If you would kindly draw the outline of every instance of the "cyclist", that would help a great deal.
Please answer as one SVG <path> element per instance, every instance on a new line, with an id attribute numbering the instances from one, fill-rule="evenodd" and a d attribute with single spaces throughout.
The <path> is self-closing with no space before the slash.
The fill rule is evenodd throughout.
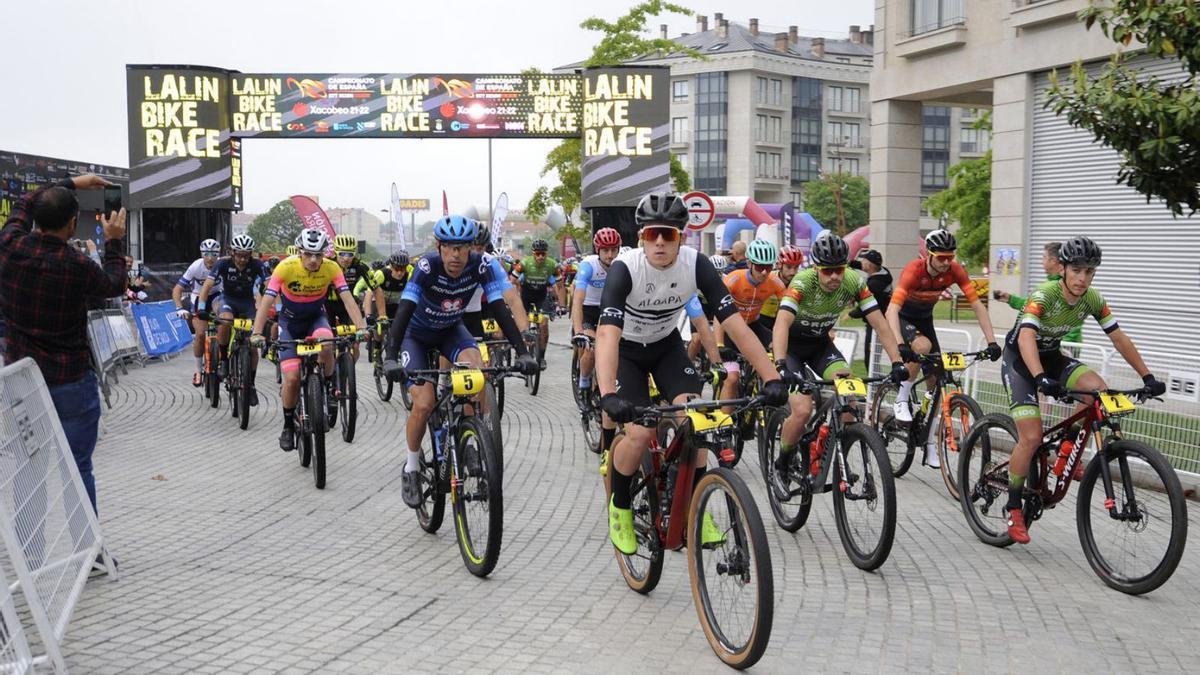
<path id="1" fill-rule="evenodd" d="M 251 336 L 252 343 L 259 348 L 265 341 L 262 333 L 269 309 L 279 297 L 282 305 L 277 314 L 280 341 L 291 341 L 307 337 L 328 338 L 334 336 L 325 311 L 325 295 L 330 284 L 336 288 L 350 318 L 360 332 L 365 331 L 365 322 L 350 292 L 339 264 L 325 258 L 325 252 L 330 243 L 328 235 L 321 229 L 304 229 L 296 239 L 301 255 L 288 257 L 277 266 L 260 301 Z M 280 448 L 286 452 L 294 449 L 293 433 L 295 421 L 295 411 L 299 397 L 301 361 L 298 357 L 296 345 L 290 344 L 279 349 L 280 369 L 284 378 L 281 393 L 284 427 L 279 440 Z M 335 386 L 333 350 L 322 346 L 320 357 L 327 384 L 327 404 L 331 411 L 336 410 L 337 400 L 332 394 Z"/>
<path id="2" fill-rule="evenodd" d="M 801 384 L 806 366 L 822 380 L 849 375 L 851 370 L 845 357 L 837 348 L 829 333 L 845 309 L 855 305 L 862 311 L 867 322 L 877 331 L 886 352 L 893 361 L 892 376 L 895 381 L 905 379 L 907 371 L 899 355 L 897 344 L 862 276 L 852 272 L 848 274 L 849 248 L 844 239 L 826 230 L 813 243 L 810 254 L 814 266 L 798 272 L 794 277 L 780 306 L 773 331 L 773 342 L 776 365 L 790 383 Z M 777 492 L 787 493 L 790 473 L 788 469 L 802 433 L 813 412 L 812 395 L 794 393 L 789 398 L 789 414 L 782 426 L 780 437 L 780 451 L 773 474 Z"/>
<path id="3" fill-rule="evenodd" d="M 704 329 L 693 330 L 687 349 L 689 359 L 695 361 L 704 345 L 702 339 L 706 334 L 711 335 L 714 316 L 712 306 L 701 298 L 698 293 L 697 300 L 706 319 Z M 720 255 L 711 255 L 710 261 L 717 274 L 723 277 L 728 270 L 728 260 Z M 710 359 L 713 365 L 722 364 L 721 358 Z"/>
<path id="4" fill-rule="evenodd" d="M 197 367 L 192 380 L 193 386 L 198 387 L 203 383 L 201 373 L 204 369 L 204 344 L 209 321 L 199 317 L 198 312 L 204 308 L 198 305 L 200 291 L 207 280 L 219 257 L 220 243 L 210 238 L 202 241 L 200 245 L 201 257 L 190 265 L 172 289 L 172 296 L 178 315 L 185 320 L 191 319 L 194 336 L 193 351 Z M 190 293 L 191 312 L 183 307 L 182 294 L 186 288 Z M 210 292 L 214 303 L 223 289 L 219 280 Z"/>
<path id="5" fill-rule="evenodd" d="M 223 287 L 222 302 L 219 308 L 219 315 L 221 319 L 255 318 L 256 291 L 262 279 L 268 274 L 266 265 L 252 255 L 255 243 L 249 235 L 237 235 L 230 242 L 231 256 L 220 259 L 214 266 L 199 295 L 200 318 L 211 320 L 211 314 L 207 308 L 214 305 L 207 304 L 212 289 L 217 285 Z M 226 375 L 231 328 L 228 323 L 220 323 L 217 328 L 218 340 L 221 346 L 220 355 L 220 370 L 222 378 Z M 249 377 L 249 405 L 256 406 L 259 401 L 254 387 L 258 353 L 252 349 Z"/>
<path id="6" fill-rule="evenodd" d="M 957 243 L 954 235 L 943 229 L 935 229 L 925 236 L 926 255 L 913 260 L 904 267 L 885 315 L 892 334 L 901 340 L 900 351 L 903 360 L 911 363 L 909 368 L 910 377 L 900 385 L 894 405 L 894 414 L 897 421 L 908 422 L 912 420 L 910 400 L 917 374 L 916 355 L 941 352 L 934 326 L 933 311 L 943 292 L 953 284 L 957 284 L 974 311 L 987 344 L 987 354 L 992 361 L 1000 359 L 1001 349 L 996 341 L 992 325 L 986 309 L 978 297 L 975 288 L 963 266 L 954 259 Z M 930 440 L 926 449 L 926 465 L 939 469 L 940 463 L 935 442 Z"/>
<path id="7" fill-rule="evenodd" d="M 357 257 L 358 242 L 355 236 L 347 234 L 339 234 L 334 239 L 334 249 L 337 263 L 341 269 L 346 283 L 349 288 L 357 290 L 357 285 L 360 280 L 364 282 L 374 301 L 375 307 L 381 314 L 385 312 L 384 294 L 368 266 Z M 333 326 L 351 324 L 350 318 L 336 288 L 331 287 L 326 298 L 326 314 Z M 357 363 L 360 351 L 356 343 L 352 348 L 353 360 Z M 368 311 L 367 315 L 369 324 L 374 322 L 373 315 Z M 357 298 L 358 294 L 352 292 L 352 296 Z"/>
<path id="8" fill-rule="evenodd" d="M 401 250 L 391 255 L 379 270 L 374 270 L 371 275 L 384 298 L 384 304 L 385 316 L 390 319 L 394 319 L 402 292 L 408 281 L 412 277 L 413 269 L 407 251 Z M 354 289 L 356 295 L 361 295 L 369 290 L 365 279 L 360 279 Z M 365 312 L 368 317 L 373 317 L 376 308 L 374 303 L 368 303 L 365 307 Z"/>
<path id="9" fill-rule="evenodd" d="M 785 245 L 779 251 L 776 275 L 784 283 L 785 289 L 789 285 L 805 259 L 803 253 L 797 246 Z M 773 328 L 780 304 L 782 296 L 770 296 L 763 302 L 758 321 L 769 330 Z"/>
<path id="10" fill-rule="evenodd" d="M 532 254 L 514 264 L 511 274 L 520 287 L 520 299 L 524 307 L 532 311 L 536 309 L 542 311 L 546 302 L 548 289 L 553 287 L 557 296 L 563 290 L 558 286 L 557 263 L 548 256 L 548 242 L 543 239 L 537 239 L 532 244 Z M 546 323 L 547 319 L 543 314 L 539 319 L 539 328 L 540 352 L 543 356 L 539 365 L 545 367 L 545 350 L 548 343 L 549 333 Z M 565 304 L 560 296 L 560 305 Z"/>
<path id="11" fill-rule="evenodd" d="M 769 404 L 780 405 L 786 401 L 786 389 L 754 333 L 746 326 L 711 262 L 691 247 L 681 247 L 682 232 L 689 218 L 682 199 L 671 193 L 652 193 L 643 197 L 634 213 L 643 247 L 618 256 L 609 271 L 602 297 L 596 352 L 602 410 L 616 423 L 625 423 L 623 439 L 612 448 L 610 477 L 612 496 L 609 505 L 609 537 L 616 548 L 627 555 L 635 553 L 637 546 L 630 507 L 632 477 L 650 443 L 654 429 L 634 423 L 637 407 L 650 405 L 648 379 L 651 375 L 666 398 L 677 404 L 701 392 L 701 385 L 675 325 L 680 312 L 699 290 L 715 305 L 715 315 L 766 382 L 763 392 Z M 702 543 L 717 543 L 725 537 L 707 516 L 702 526 Z M 704 473 L 705 455 L 697 457 L 696 475 Z"/>
<path id="12" fill-rule="evenodd" d="M 730 271 L 723 280 L 743 320 L 758 338 L 764 348 L 770 348 L 772 335 L 771 330 L 758 321 L 760 311 L 767 298 L 780 298 L 787 288 L 773 271 L 777 258 L 777 251 L 774 244 L 764 239 L 754 239 L 747 247 L 746 253 L 749 264 L 746 269 Z M 724 331 L 718 322 L 713 328 L 718 345 L 723 351 L 724 368 L 728 374 L 721 391 L 721 398 L 732 398 L 736 396 L 739 381 L 740 366 L 736 358 L 736 350 L 724 346 Z M 732 451 L 722 459 L 733 461 Z"/>
<path id="13" fill-rule="evenodd" d="M 1059 348 L 1063 336 L 1082 325 L 1087 315 L 1092 316 L 1108 336 L 1116 350 L 1143 380 L 1147 395 L 1159 396 L 1165 393 L 1166 385 L 1151 374 L 1131 339 L 1121 330 L 1103 297 L 1092 285 L 1096 271 L 1101 262 L 1101 248 L 1088 237 L 1077 236 L 1062 243 L 1057 256 L 1063 267 L 1061 278 L 1049 280 L 1034 288 L 1015 326 L 1006 336 L 1001 375 L 1009 388 L 1011 414 L 1017 425 L 1018 439 L 1009 462 L 1008 533 L 1013 540 L 1025 545 L 1030 539 L 1022 511 L 1022 494 L 1031 458 L 1043 439 L 1038 392 L 1053 397 L 1063 397 L 1068 389 L 1103 390 L 1107 387 L 1100 375 L 1078 360 L 1063 353 Z M 1083 397 L 1077 409 L 1090 404 L 1090 397 Z M 1075 430 L 1070 430 L 1066 438 L 1075 438 Z"/>
<path id="14" fill-rule="evenodd" d="M 388 333 L 384 369 L 392 380 L 408 379 L 407 371 L 427 368 L 429 351 L 434 349 L 454 363 L 465 362 L 476 368 L 482 367 L 482 358 L 475 341 L 461 321 L 465 305 L 476 288 L 482 286 L 497 322 L 518 355 L 516 365 L 525 373 L 533 373 L 537 367 L 535 360 L 529 355 L 516 323 L 502 296 L 505 280 L 492 265 L 486 264 L 480 254 L 470 250 L 478 229 L 475 221 L 459 215 L 441 217 L 433 229 L 437 250 L 419 257 L 412 279 L 405 287 L 397 313 Z M 413 405 L 406 426 L 408 453 L 402 476 L 402 497 L 406 505 L 416 509 L 422 502 L 417 478 L 421 444 L 429 417 L 436 402 L 433 382 L 409 379 Z"/>
<path id="15" fill-rule="evenodd" d="M 620 234 L 614 228 L 602 228 L 596 232 L 593 238 L 593 249 L 595 253 L 583 259 L 576 273 L 571 312 L 574 345 L 579 354 L 579 388 L 586 391 L 591 388 L 591 377 L 594 364 L 594 353 L 584 348 L 590 340 L 594 340 L 600 312 L 600 301 L 609 269 L 621 244 Z"/>
<path id="16" fill-rule="evenodd" d="M 519 330 L 523 331 L 528 328 L 528 318 L 522 305 L 517 291 L 508 280 L 508 273 L 498 257 L 490 254 L 490 234 L 487 228 L 479 226 L 472 249 L 481 256 L 481 260 L 493 268 L 494 272 L 504 279 L 503 297 L 513 314 Z M 487 339 L 483 327 L 483 320 L 493 318 L 489 306 L 483 304 L 483 287 L 477 287 L 464 312 L 463 321 L 471 335 L 477 339 Z"/>

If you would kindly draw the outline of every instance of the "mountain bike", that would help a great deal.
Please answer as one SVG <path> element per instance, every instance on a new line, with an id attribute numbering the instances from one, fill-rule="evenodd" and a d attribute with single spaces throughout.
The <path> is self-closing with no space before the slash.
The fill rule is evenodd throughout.
<path id="1" fill-rule="evenodd" d="M 389 402 L 393 392 L 393 383 L 386 375 L 383 369 L 384 353 L 384 339 L 387 333 L 388 319 L 380 318 L 375 325 L 375 329 L 371 332 L 368 344 L 368 359 L 372 366 L 372 374 L 377 394 L 382 402 Z"/>
<path id="2" fill-rule="evenodd" d="M 883 440 L 873 428 L 861 422 L 857 400 L 866 400 L 866 384 L 883 381 L 887 376 L 864 380 L 852 376 L 826 380 L 804 381 L 798 392 L 814 396 L 814 411 L 800 437 L 785 475 L 776 468 L 782 425 L 789 413 L 786 408 L 774 410 L 768 422 L 766 441 L 760 444 L 760 459 L 772 512 L 780 528 L 793 533 L 807 522 L 814 494 L 832 492 L 836 526 L 844 549 L 853 564 L 863 570 L 874 570 L 886 562 L 894 541 L 896 520 L 896 498 L 893 474 Z M 821 387 L 832 387 L 832 392 L 822 391 Z"/>
<path id="3" fill-rule="evenodd" d="M 312 470 L 314 483 L 317 489 L 324 489 L 326 484 L 326 460 L 325 437 L 329 424 L 327 415 L 326 380 L 319 358 L 323 344 L 353 343 L 356 337 L 343 337 L 321 338 L 310 337 L 298 340 L 281 340 L 276 342 L 281 346 L 296 345 L 297 355 L 301 360 L 300 371 L 301 390 L 295 414 L 294 435 L 297 452 L 301 466 Z"/>
<path id="4" fill-rule="evenodd" d="M 1149 399 L 1144 389 L 1096 391 L 1068 390 L 1067 399 L 1087 406 L 1044 432 L 1042 441 L 1031 460 L 1024 490 L 1023 512 L 1027 528 L 1065 498 L 1089 440 L 1095 438 L 1096 451 L 1081 476 L 1076 505 L 1077 531 L 1084 554 L 1095 573 L 1110 587 L 1127 594 L 1140 595 L 1156 589 L 1170 578 L 1183 556 L 1188 526 L 1185 495 L 1175 471 L 1156 448 L 1122 437 L 1119 419 L 1136 411 L 1137 404 Z M 1008 460 L 1018 438 L 1015 422 L 1005 414 L 988 414 L 978 421 L 965 439 L 959 460 L 960 503 L 971 529 L 982 542 L 1001 548 L 1013 543 L 1007 532 L 1006 504 L 1009 486 Z"/>
<path id="5" fill-rule="evenodd" d="M 638 546 L 637 552 L 629 556 L 614 548 L 619 569 L 629 587 L 642 595 L 651 592 L 660 581 L 665 551 L 687 548 L 692 594 L 701 626 L 714 653 L 727 665 L 740 669 L 751 667 L 761 658 L 768 644 L 773 618 L 773 573 L 765 529 L 749 488 L 731 468 L 712 468 L 696 483 L 694 469 L 697 453 L 703 449 L 715 451 L 728 446 L 736 426 L 734 417 L 718 411 L 721 406 L 734 406 L 739 412 L 762 404 L 759 397 L 709 401 L 699 400 L 680 405 L 638 407 L 638 423 L 659 428 L 631 483 L 631 503 Z M 700 544 L 706 513 L 721 532 L 721 541 Z M 675 413 L 686 413 L 681 422 L 675 422 Z M 614 447 L 622 436 L 619 432 Z"/>
<path id="6" fill-rule="evenodd" d="M 492 433 L 482 418 L 465 412 L 466 406 L 477 406 L 476 397 L 485 389 L 486 375 L 510 373 L 511 368 L 470 368 L 462 363 L 448 369 L 433 368 L 408 372 L 413 378 L 428 378 L 436 383 L 444 374 L 449 376 L 450 386 L 437 394 L 437 401 L 427 425 L 431 441 L 428 449 L 422 448 L 419 462 L 418 479 L 422 501 L 417 510 L 418 523 L 426 532 L 435 533 L 443 523 L 446 495 L 450 495 L 459 550 L 466 567 L 472 575 L 486 577 L 496 566 L 500 553 L 503 525 L 502 477 Z"/>
<path id="7" fill-rule="evenodd" d="M 250 393 L 253 387 L 250 376 L 253 365 L 249 337 L 253 324 L 253 320 L 244 318 L 236 319 L 227 319 L 213 316 L 209 324 L 222 323 L 231 325 L 231 334 L 227 352 L 228 373 L 224 383 L 231 409 L 232 416 L 239 421 L 239 426 L 243 431 L 248 428 L 250 413 Z"/>
<path id="8" fill-rule="evenodd" d="M 513 362 L 511 345 L 506 339 L 498 338 L 494 339 L 490 338 L 482 342 L 488 346 L 489 354 L 484 360 L 486 365 L 498 367 L 509 367 Z M 494 381 L 496 395 L 497 411 L 502 417 L 505 403 L 505 378 L 499 378 Z M 498 323 L 491 319 L 483 319 L 482 324 L 485 336 L 494 336 L 501 333 Z"/>
<path id="9" fill-rule="evenodd" d="M 355 365 L 353 347 L 357 340 L 341 341 L 336 342 L 334 381 L 337 406 L 334 418 L 330 420 L 330 425 L 340 421 L 341 438 L 348 443 L 353 442 L 356 430 L 357 410 L 357 397 Z M 357 328 L 352 325 L 338 325 L 335 332 L 339 336 L 356 336 Z"/>
<path id="10" fill-rule="evenodd" d="M 523 334 L 529 353 L 535 357 L 539 364 L 539 368 L 531 375 L 525 376 L 525 384 L 531 396 L 536 396 L 540 386 L 541 373 L 543 369 L 544 354 L 541 345 L 541 335 L 549 328 L 545 325 L 547 315 L 539 308 L 533 307 L 528 313 L 530 328 Z"/>
<path id="11" fill-rule="evenodd" d="M 220 364 L 221 360 L 220 347 L 217 337 L 216 322 L 209 320 L 207 324 L 204 347 L 204 366 L 203 377 L 205 397 L 209 400 L 210 407 L 218 409 L 220 402 Z"/>
<path id="12" fill-rule="evenodd" d="M 884 440 L 892 465 L 893 475 L 898 478 L 907 473 L 918 451 L 925 463 L 925 447 L 936 430 L 936 440 L 941 476 L 953 499 L 958 499 L 957 474 L 957 458 L 962 440 L 975 422 L 984 415 L 977 401 L 963 391 L 957 374 L 988 357 L 986 350 L 969 353 L 950 352 L 918 355 L 920 364 L 929 367 L 929 375 L 935 379 L 933 386 L 926 393 L 919 408 L 913 411 L 913 420 L 907 423 L 895 419 L 892 406 L 899 386 L 888 381 L 881 383 L 875 390 L 870 409 L 869 421 Z"/>
<path id="13" fill-rule="evenodd" d="M 593 367 L 591 386 L 586 389 L 579 388 L 580 368 L 580 359 L 584 351 L 590 351 L 594 353 L 595 345 L 595 338 L 587 335 L 586 346 L 573 350 L 571 369 L 571 386 L 574 399 L 580 415 L 585 444 L 590 451 L 595 454 L 600 454 L 600 443 L 603 415 L 599 405 L 600 396 L 598 381 Z"/>

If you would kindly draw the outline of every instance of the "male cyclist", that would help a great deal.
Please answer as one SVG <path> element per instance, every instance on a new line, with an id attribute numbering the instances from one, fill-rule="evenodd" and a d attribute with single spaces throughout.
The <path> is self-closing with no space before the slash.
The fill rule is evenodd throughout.
<path id="1" fill-rule="evenodd" d="M 353 235 L 339 234 L 334 239 L 334 249 L 337 263 L 341 269 L 347 286 L 352 289 L 356 288 L 359 281 L 363 281 L 371 292 L 375 307 L 381 314 L 385 312 L 384 294 L 368 266 L 357 257 L 358 241 Z M 326 298 L 326 313 L 333 326 L 342 325 L 349 325 L 351 321 L 345 307 L 341 301 L 337 290 L 331 287 Z M 359 350 L 356 343 L 352 348 L 354 363 L 358 362 Z M 368 311 L 367 317 L 374 316 Z M 357 297 L 353 292 L 351 297 Z"/>
<path id="2" fill-rule="evenodd" d="M 745 324 L 710 261 L 691 247 L 681 247 L 682 232 L 689 218 L 682 199 L 671 193 L 652 193 L 643 197 L 634 213 L 644 247 L 619 255 L 610 268 L 602 296 L 596 350 L 596 356 L 602 408 L 614 422 L 625 424 L 623 439 L 612 448 L 610 477 L 612 497 L 609 506 L 609 536 L 615 548 L 630 556 L 638 549 L 630 507 L 632 478 L 649 445 L 654 429 L 634 423 L 637 407 L 650 405 L 648 378 L 652 375 L 660 391 L 674 403 L 680 403 L 701 392 L 701 386 L 675 324 L 685 306 L 699 290 L 715 305 L 715 315 L 767 383 L 762 391 L 769 405 L 781 405 L 786 399 L 786 390 L 757 337 Z M 722 542 L 724 535 L 707 517 L 702 525 L 702 543 Z M 705 453 L 698 454 L 696 469 L 697 477 L 704 473 Z"/>
<path id="3" fill-rule="evenodd" d="M 338 264 L 326 258 L 324 254 L 330 243 L 328 235 L 321 229 L 304 229 L 296 239 L 300 255 L 288 257 L 277 266 L 260 301 L 251 336 L 252 343 L 260 347 L 265 341 L 262 333 L 269 309 L 278 297 L 283 301 L 277 313 L 280 341 L 302 340 L 307 337 L 330 338 L 333 334 L 325 309 L 325 295 L 330 284 L 336 288 L 349 316 L 360 332 L 365 331 L 365 323 L 345 281 L 342 271 Z M 281 395 L 285 424 L 278 443 L 283 451 L 294 450 L 295 411 L 299 397 L 301 361 L 294 343 L 279 348 L 280 367 L 283 377 Z M 333 349 L 322 346 L 320 359 L 327 382 L 327 404 L 331 411 L 336 410 Z"/>
<path id="4" fill-rule="evenodd" d="M 797 246 L 785 245 L 779 251 L 777 269 L 775 273 L 786 288 L 791 282 L 804 260 L 803 252 Z M 780 305 L 783 296 L 770 296 L 764 301 L 759 315 L 758 322 L 770 331 L 773 329 Z"/>
<path id="5" fill-rule="evenodd" d="M 806 366 L 822 380 L 850 375 L 850 367 L 829 335 L 845 308 L 856 306 L 862 311 L 866 320 L 878 333 L 887 353 L 893 361 L 892 376 L 896 382 L 907 376 L 896 342 L 863 278 L 855 272 L 847 273 L 849 249 L 844 239 L 826 230 L 813 243 L 810 253 L 813 267 L 802 270 L 795 275 L 781 304 L 773 331 L 773 343 L 777 366 L 790 383 L 798 384 L 803 381 Z M 772 477 L 774 489 L 781 495 L 789 492 L 790 468 L 803 431 L 813 412 L 812 394 L 792 394 L 789 399 L 790 413 L 781 427 L 780 450 Z M 808 455 L 801 452 L 802 468 L 807 468 Z"/>
<path id="6" fill-rule="evenodd" d="M 198 312 L 205 308 L 198 306 L 200 290 L 208 279 L 218 259 L 220 251 L 220 243 L 213 239 L 205 239 L 200 246 L 201 257 L 191 264 L 173 287 L 172 294 L 177 313 L 185 320 L 191 318 L 194 336 L 193 345 L 193 352 L 196 362 L 196 370 L 191 383 L 197 388 L 203 384 L 201 373 L 204 369 L 204 343 L 209 321 L 199 317 Z M 192 308 L 190 312 L 183 307 L 182 293 L 186 289 L 190 291 L 190 300 Z M 223 288 L 219 280 L 211 289 L 210 293 L 215 303 Z"/>
<path id="7" fill-rule="evenodd" d="M 391 255 L 380 269 L 372 271 L 371 276 L 384 298 L 384 315 L 389 319 L 394 319 L 401 297 L 402 293 L 413 272 L 408 253 L 402 250 Z M 369 289 L 366 279 L 360 279 L 355 286 L 355 294 L 360 295 Z M 366 316 L 373 317 L 376 309 L 374 303 L 368 303 L 365 307 Z"/>
<path id="8" fill-rule="evenodd" d="M 594 254 L 584 258 L 577 268 L 571 308 L 574 347 L 579 353 L 579 388 L 586 391 L 591 388 L 591 377 L 594 364 L 594 353 L 584 348 L 590 340 L 594 340 L 596 327 L 599 321 L 601 297 L 610 266 L 615 258 L 621 244 L 620 234 L 614 228 L 603 228 L 594 233 L 593 242 Z"/>
<path id="9" fill-rule="evenodd" d="M 520 298 L 524 307 L 531 311 L 536 308 L 539 312 L 543 312 L 548 289 L 553 287 L 557 296 L 563 292 L 557 282 L 557 263 L 548 256 L 548 243 L 543 239 L 537 239 L 532 244 L 532 254 L 514 264 L 511 273 L 520 287 Z M 539 330 L 540 352 L 543 356 L 539 365 L 545 367 L 545 352 L 549 336 L 546 317 L 542 315 L 539 319 Z M 561 295 L 558 299 L 560 305 L 565 305 L 565 300 Z"/>
<path id="10" fill-rule="evenodd" d="M 1142 377 L 1147 395 L 1160 397 L 1167 388 L 1151 374 L 1131 339 L 1121 330 L 1102 296 L 1092 285 L 1101 257 L 1101 248 L 1087 237 L 1078 236 L 1063 242 L 1057 255 L 1063 267 L 1062 277 L 1039 284 L 1031 294 L 1017 324 L 1006 336 L 1001 375 L 1009 390 L 1011 414 L 1017 425 L 1018 439 L 1009 462 L 1008 533 L 1014 542 L 1025 544 L 1030 541 L 1022 510 L 1022 496 L 1031 458 L 1042 440 L 1042 428 L 1038 392 L 1054 397 L 1063 397 L 1067 390 L 1104 390 L 1107 386 L 1099 374 L 1059 349 L 1062 337 L 1082 325 L 1088 314 L 1095 319 L 1124 359 Z M 1085 400 L 1077 409 L 1090 404 L 1090 397 L 1079 397 Z M 1067 437 L 1078 440 L 1072 432 Z"/>
<path id="11" fill-rule="evenodd" d="M 228 320 L 238 318 L 255 319 L 255 294 L 261 280 L 268 274 L 266 265 L 253 256 L 254 240 L 247 235 L 237 235 L 230 242 L 231 256 L 218 260 L 200 291 L 198 306 L 202 308 L 199 314 L 201 319 L 210 320 L 212 315 L 207 308 L 213 306 L 208 304 L 209 296 L 214 286 L 221 285 L 223 301 L 219 308 L 219 318 Z M 221 346 L 221 371 L 223 378 L 226 372 L 231 327 L 228 323 L 220 323 L 217 328 L 218 340 Z M 258 355 L 257 350 L 251 350 L 251 366 L 248 376 L 250 385 L 248 405 L 257 406 L 258 400 L 254 386 Z"/>
<path id="12" fill-rule="evenodd" d="M 915 259 L 905 266 L 892 296 L 886 318 L 892 334 L 901 340 L 900 353 L 903 360 L 911 363 L 908 367 L 910 377 L 900 385 L 894 405 L 894 417 L 901 422 L 912 422 L 910 399 L 918 371 L 917 356 L 941 351 L 934 326 L 933 311 L 943 292 L 953 284 L 957 284 L 974 311 L 987 344 L 987 354 L 992 361 L 1000 359 L 1001 349 L 997 343 L 987 310 L 977 296 L 974 285 L 962 265 L 955 260 L 957 244 L 954 235 L 943 229 L 935 229 L 925 236 L 926 256 Z M 925 463 L 932 468 L 941 467 L 932 434 L 927 445 Z M 932 385 L 932 379 L 927 379 L 926 385 Z"/>
<path id="13" fill-rule="evenodd" d="M 516 323 L 501 294 L 507 280 L 471 248 L 478 227 L 475 221 L 459 215 L 442 217 L 433 228 L 438 251 L 419 257 L 412 279 L 405 287 L 397 313 L 388 333 L 384 370 L 392 380 L 408 379 L 407 371 L 427 369 L 429 352 L 434 349 L 453 363 L 465 362 L 476 368 L 482 367 L 482 359 L 476 343 L 462 322 L 465 306 L 476 288 L 482 286 L 493 315 L 518 355 L 516 365 L 525 373 L 533 373 L 537 367 L 536 361 L 529 355 Z M 406 426 L 408 453 L 402 476 L 402 498 L 408 507 L 417 508 L 421 502 L 420 488 L 417 478 L 421 444 L 436 398 L 432 381 L 410 379 L 409 384 L 413 405 Z"/>
<path id="14" fill-rule="evenodd" d="M 787 288 L 773 271 L 777 258 L 777 251 L 774 244 L 764 239 L 754 239 L 747 247 L 746 255 L 749 262 L 747 269 L 731 271 L 722 279 L 743 320 L 758 338 L 764 349 L 771 345 L 772 331 L 759 322 L 759 314 L 767 298 L 781 298 Z M 713 328 L 719 346 L 723 348 L 724 367 L 729 376 L 725 381 L 721 391 L 721 398 L 732 398 L 736 396 L 740 376 L 740 366 L 736 358 L 736 350 L 724 347 L 724 331 L 718 322 Z M 734 459 L 731 449 L 722 459 L 729 462 Z"/>
<path id="15" fill-rule="evenodd" d="M 481 256 L 481 260 L 493 268 L 493 272 L 504 280 L 502 293 L 504 300 L 513 314 L 519 330 L 523 331 L 528 328 L 528 318 L 523 307 L 517 290 L 508 280 L 508 274 L 499 257 L 490 254 L 490 234 L 487 228 L 479 224 L 472 250 Z M 490 306 L 483 303 L 484 288 L 478 286 L 466 307 L 463 318 L 464 324 L 473 337 L 480 340 L 490 338 L 484 333 L 483 324 L 484 319 L 495 319 L 491 315 Z"/>

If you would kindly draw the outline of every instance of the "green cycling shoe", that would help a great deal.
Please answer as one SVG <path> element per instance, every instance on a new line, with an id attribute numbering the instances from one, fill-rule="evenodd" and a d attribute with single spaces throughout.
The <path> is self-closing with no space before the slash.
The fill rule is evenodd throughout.
<path id="1" fill-rule="evenodd" d="M 609 533 L 612 544 L 622 553 L 626 555 L 633 555 L 637 550 L 637 541 L 634 529 L 631 509 L 623 509 L 615 507 L 610 498 L 609 511 Z"/>
<path id="2" fill-rule="evenodd" d="M 711 513 L 705 511 L 702 518 L 701 537 L 702 548 L 715 548 L 724 545 L 726 538 L 722 529 L 717 526 Z"/>

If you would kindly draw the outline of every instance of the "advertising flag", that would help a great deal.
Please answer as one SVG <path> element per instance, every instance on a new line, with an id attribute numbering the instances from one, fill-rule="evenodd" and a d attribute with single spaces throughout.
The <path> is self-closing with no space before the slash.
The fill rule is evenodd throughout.
<path id="1" fill-rule="evenodd" d="M 445 190 L 442 191 L 443 201 L 443 216 L 448 216 L 449 212 L 447 196 Z"/>
<path id="2" fill-rule="evenodd" d="M 330 238 L 331 245 L 336 233 L 330 219 L 317 203 L 307 196 L 299 195 L 290 196 L 293 205 L 305 228 L 323 229 Z"/>
<path id="3" fill-rule="evenodd" d="M 508 198 L 506 192 L 502 192 L 499 196 L 493 210 L 493 216 L 490 233 L 493 249 L 497 250 L 501 247 L 502 231 L 503 222 L 507 215 L 508 211 Z"/>

